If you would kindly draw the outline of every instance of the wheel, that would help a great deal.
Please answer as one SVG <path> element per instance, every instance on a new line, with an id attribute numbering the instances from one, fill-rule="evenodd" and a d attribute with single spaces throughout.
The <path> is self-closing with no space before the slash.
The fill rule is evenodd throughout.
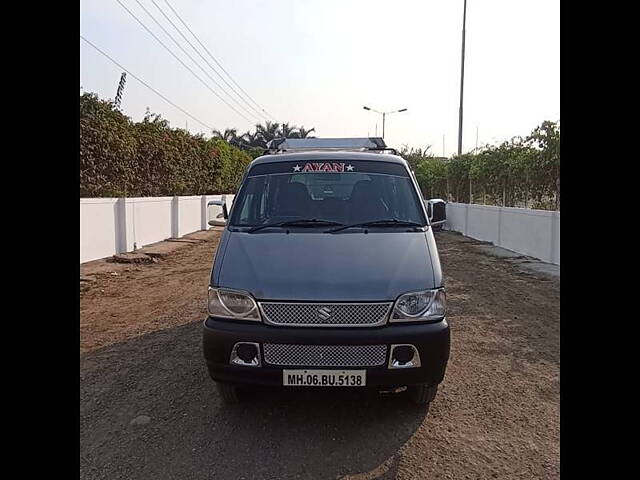
<path id="1" fill-rule="evenodd" d="M 435 398 L 437 391 L 439 385 L 432 385 L 422 384 L 420 385 L 413 385 L 408 388 L 408 392 L 411 399 L 415 404 L 422 405 L 429 405 L 431 401 Z"/>
<path id="2" fill-rule="evenodd" d="M 216 387 L 224 402 L 228 404 L 235 404 L 239 402 L 238 388 L 237 386 L 225 383 L 216 382 Z"/>

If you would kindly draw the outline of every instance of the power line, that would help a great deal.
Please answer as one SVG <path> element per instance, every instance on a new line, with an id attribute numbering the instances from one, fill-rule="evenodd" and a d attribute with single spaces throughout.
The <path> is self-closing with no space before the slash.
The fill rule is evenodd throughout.
<path id="1" fill-rule="evenodd" d="M 165 2 L 173 12 L 180 21 L 187 29 L 196 40 L 220 68 L 239 89 L 263 112 L 274 121 L 275 121 L 274 117 L 271 115 L 254 100 L 233 78 L 224 68 L 199 39 L 180 16 L 167 0 Z"/>
<path id="2" fill-rule="evenodd" d="M 240 108 L 250 116 L 254 116 L 255 114 L 247 109 L 242 105 L 234 98 L 199 64 L 182 46 L 164 27 L 144 6 L 139 0 L 135 0 L 138 4 L 145 12 L 161 29 L 178 47 L 212 82 Z"/>
<path id="3" fill-rule="evenodd" d="M 183 33 L 179 27 L 173 22 L 156 2 L 155 0 L 151 0 L 152 2 L 164 17 L 199 56 L 211 69 L 238 97 L 241 100 L 252 110 L 251 115 L 257 114 L 258 117 L 268 118 L 261 112 L 254 107 L 242 96 L 234 88 L 209 62 L 192 43 Z"/>
<path id="4" fill-rule="evenodd" d="M 240 116 L 253 125 L 254 122 L 241 113 L 230 104 L 222 97 L 216 92 L 205 82 L 171 50 L 141 21 L 119 0 L 116 0 L 131 16 L 171 54 L 177 60 L 188 70 L 208 89 L 217 97 L 230 108 L 236 112 Z"/>
<path id="5" fill-rule="evenodd" d="M 197 118 L 167 98 L 145 82 L 140 78 L 135 75 L 91 42 L 81 35 L 79 37 L 112 62 L 131 76 L 149 89 L 168 103 L 179 110 L 183 113 L 208 129 L 213 131 L 213 128 L 208 125 Z"/>

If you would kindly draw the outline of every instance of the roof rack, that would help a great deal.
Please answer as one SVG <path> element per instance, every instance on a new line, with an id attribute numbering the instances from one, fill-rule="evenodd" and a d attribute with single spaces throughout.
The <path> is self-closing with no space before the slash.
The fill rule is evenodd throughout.
<path id="1" fill-rule="evenodd" d="M 371 151 L 380 152 L 389 151 L 397 155 L 397 151 L 393 148 L 387 147 L 384 141 L 381 137 L 363 137 L 361 138 L 307 138 L 303 139 L 291 138 L 277 138 L 268 142 L 265 154 L 273 154 L 289 152 L 318 151 L 318 150 L 331 151 Z"/>

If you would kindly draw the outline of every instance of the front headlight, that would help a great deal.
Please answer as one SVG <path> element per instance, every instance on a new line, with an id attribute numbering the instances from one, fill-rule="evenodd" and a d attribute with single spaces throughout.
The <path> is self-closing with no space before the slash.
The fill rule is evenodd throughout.
<path id="1" fill-rule="evenodd" d="M 261 321 L 261 319 L 256 302 L 249 293 L 226 289 L 209 287 L 208 292 L 208 312 L 210 316 L 255 321 Z"/>
<path id="2" fill-rule="evenodd" d="M 446 309 L 446 296 L 443 288 L 439 289 L 427 290 L 416 292 L 412 292 L 402 295 L 396 300 L 390 322 L 423 321 L 440 320 L 445 317 Z"/>

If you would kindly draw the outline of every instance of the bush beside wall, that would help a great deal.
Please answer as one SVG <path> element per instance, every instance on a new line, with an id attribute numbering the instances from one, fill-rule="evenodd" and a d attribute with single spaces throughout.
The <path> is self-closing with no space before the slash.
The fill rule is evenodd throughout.
<path id="1" fill-rule="evenodd" d="M 258 155 L 258 151 L 245 152 L 218 138 L 205 139 L 202 135 L 193 135 L 186 130 L 170 128 L 169 123 L 158 115 L 147 112 L 142 122 L 134 122 L 115 108 L 112 102 L 101 100 L 94 94 L 86 93 L 80 96 L 80 197 L 95 197 L 199 195 L 235 192 L 248 163 Z"/>

